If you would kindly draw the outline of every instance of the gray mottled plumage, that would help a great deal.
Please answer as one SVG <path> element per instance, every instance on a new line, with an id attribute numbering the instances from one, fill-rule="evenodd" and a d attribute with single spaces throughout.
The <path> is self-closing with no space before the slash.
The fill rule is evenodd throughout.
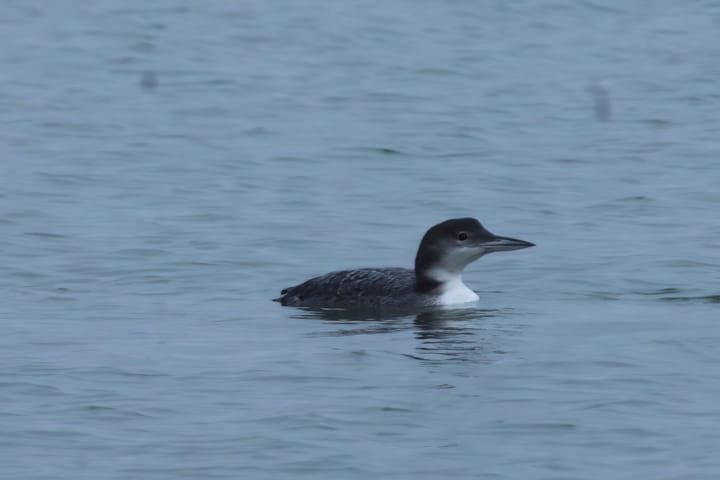
<path id="1" fill-rule="evenodd" d="M 349 299 L 353 299 L 353 302 L 367 306 L 390 306 L 421 305 L 429 299 L 415 290 L 416 275 L 414 270 L 401 268 L 364 268 L 353 270 L 337 271 L 313 278 L 299 285 L 285 289 L 281 292 L 282 296 L 275 300 L 286 306 L 329 307 L 337 307 L 346 306 Z"/>

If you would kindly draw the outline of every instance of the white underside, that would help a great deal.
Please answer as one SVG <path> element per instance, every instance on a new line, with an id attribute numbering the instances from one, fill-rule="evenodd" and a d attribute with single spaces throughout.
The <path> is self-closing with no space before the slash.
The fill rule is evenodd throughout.
<path id="1" fill-rule="evenodd" d="M 446 273 L 445 278 L 440 279 L 443 283 L 441 287 L 441 292 L 436 303 L 438 305 L 454 305 L 474 302 L 479 300 L 479 296 L 464 284 L 460 275 L 447 275 Z"/>

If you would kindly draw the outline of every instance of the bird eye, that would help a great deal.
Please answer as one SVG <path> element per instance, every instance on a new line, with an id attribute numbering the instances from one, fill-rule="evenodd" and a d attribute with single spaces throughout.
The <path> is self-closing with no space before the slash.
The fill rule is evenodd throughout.
<path id="1" fill-rule="evenodd" d="M 463 241 L 467 240 L 468 236 L 466 233 L 463 232 L 459 234 L 457 238 L 459 239 L 457 240 Z"/>

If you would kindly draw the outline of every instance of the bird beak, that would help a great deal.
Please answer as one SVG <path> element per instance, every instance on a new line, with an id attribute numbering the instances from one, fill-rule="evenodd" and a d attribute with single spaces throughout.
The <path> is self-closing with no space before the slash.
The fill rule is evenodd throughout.
<path id="1" fill-rule="evenodd" d="M 535 246 L 533 243 L 522 240 L 506 237 L 494 236 L 494 238 L 488 241 L 483 242 L 478 245 L 484 249 L 486 253 L 505 251 L 509 251 L 527 248 Z"/>

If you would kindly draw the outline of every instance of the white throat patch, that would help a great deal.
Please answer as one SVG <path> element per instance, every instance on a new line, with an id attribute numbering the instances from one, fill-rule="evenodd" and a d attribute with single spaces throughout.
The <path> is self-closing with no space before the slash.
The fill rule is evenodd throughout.
<path id="1" fill-rule="evenodd" d="M 441 270 L 436 270 L 428 272 L 429 277 L 441 282 L 439 299 L 436 302 L 437 305 L 453 305 L 474 302 L 479 299 L 478 295 L 464 284 L 460 273 L 452 273 Z"/>

